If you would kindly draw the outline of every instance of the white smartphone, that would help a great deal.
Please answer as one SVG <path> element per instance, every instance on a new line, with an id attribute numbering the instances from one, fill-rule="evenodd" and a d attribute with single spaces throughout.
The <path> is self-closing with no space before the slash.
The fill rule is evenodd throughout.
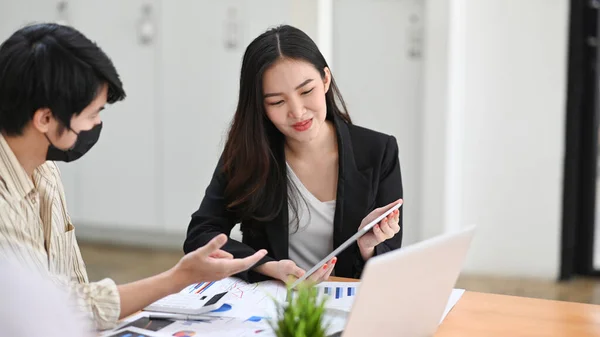
<path id="1" fill-rule="evenodd" d="M 345 249 L 362 236 L 367 233 L 377 224 L 384 218 L 394 211 L 402 206 L 403 202 L 402 201 L 397 203 L 392 206 L 381 215 L 369 223 L 351 237 L 348 239 L 337 248 L 308 271 L 301 277 L 296 280 L 291 286 L 292 289 L 308 278 L 311 275 L 334 257 L 336 256 Z"/>

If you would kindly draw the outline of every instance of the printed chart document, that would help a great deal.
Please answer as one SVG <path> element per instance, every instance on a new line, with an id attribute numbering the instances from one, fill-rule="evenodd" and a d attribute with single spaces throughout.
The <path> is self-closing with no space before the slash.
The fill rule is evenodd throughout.
<path id="1" fill-rule="evenodd" d="M 258 321 L 264 318 L 271 317 L 275 317 L 276 311 L 275 301 L 281 303 L 285 301 L 286 295 L 286 289 L 284 284 L 278 281 L 264 281 L 251 284 L 237 278 L 230 277 L 216 282 L 194 284 L 187 287 L 182 292 L 190 294 L 196 294 L 199 296 L 212 296 L 226 291 L 227 293 L 223 299 L 223 304 L 220 308 L 202 315 L 217 317 L 231 317 L 254 321 Z"/>
<path id="2" fill-rule="evenodd" d="M 143 311 L 126 319 L 115 329 L 103 333 L 101 337 L 135 337 L 139 336 L 158 337 L 163 336 L 186 337 L 199 336 L 244 337 L 248 336 L 271 337 L 275 336 L 269 322 L 277 317 L 275 302 L 282 303 L 286 301 L 287 293 L 285 285 L 278 281 L 267 281 L 250 284 L 236 278 L 227 278 L 220 281 L 193 284 L 183 289 L 182 293 L 200 296 L 209 296 L 227 291 L 222 306 L 218 309 L 205 314 L 199 315 L 192 320 L 177 320 L 168 318 L 150 319 L 151 315 L 158 314 L 153 312 Z M 324 282 L 317 285 L 319 299 L 328 297 L 324 322 L 329 325 L 328 333 L 343 330 L 361 282 Z M 454 289 L 450 297 L 442 318 L 442 321 L 465 292 L 461 289 Z"/>

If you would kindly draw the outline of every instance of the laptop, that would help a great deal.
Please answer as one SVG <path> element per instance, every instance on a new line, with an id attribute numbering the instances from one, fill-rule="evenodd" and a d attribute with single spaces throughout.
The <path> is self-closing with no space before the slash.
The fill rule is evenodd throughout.
<path id="1" fill-rule="evenodd" d="M 439 325 L 447 303 L 461 270 L 475 231 L 475 225 L 456 232 L 442 235 L 369 259 L 365 266 L 353 305 L 343 330 L 331 336 L 354 337 L 374 336 L 383 337 L 395 337 L 399 336 L 416 337 L 433 336 Z"/>

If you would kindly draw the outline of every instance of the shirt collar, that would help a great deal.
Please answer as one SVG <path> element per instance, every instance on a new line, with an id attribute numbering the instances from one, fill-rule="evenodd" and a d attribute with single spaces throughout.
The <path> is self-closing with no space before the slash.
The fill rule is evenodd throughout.
<path id="1" fill-rule="evenodd" d="M 6 185 L 8 192 L 12 194 L 16 197 L 25 197 L 35 188 L 32 180 L 20 163 L 4 138 L 0 133 L 0 178 Z"/>

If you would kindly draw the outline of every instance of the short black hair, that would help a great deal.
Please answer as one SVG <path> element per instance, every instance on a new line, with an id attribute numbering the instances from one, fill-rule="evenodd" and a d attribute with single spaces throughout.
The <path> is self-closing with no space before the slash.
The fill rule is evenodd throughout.
<path id="1" fill-rule="evenodd" d="M 96 44 L 72 27 L 51 23 L 39 23 L 26 26 L 18 30 L 0 45 L 0 130 L 9 135 L 21 135 L 24 128 L 32 119 L 35 112 L 41 108 L 49 108 L 54 116 L 68 128 L 73 115 L 77 115 L 95 99 L 104 83 L 108 85 L 108 103 L 114 103 L 125 98 L 125 93 L 119 76 L 111 60 Z"/>

